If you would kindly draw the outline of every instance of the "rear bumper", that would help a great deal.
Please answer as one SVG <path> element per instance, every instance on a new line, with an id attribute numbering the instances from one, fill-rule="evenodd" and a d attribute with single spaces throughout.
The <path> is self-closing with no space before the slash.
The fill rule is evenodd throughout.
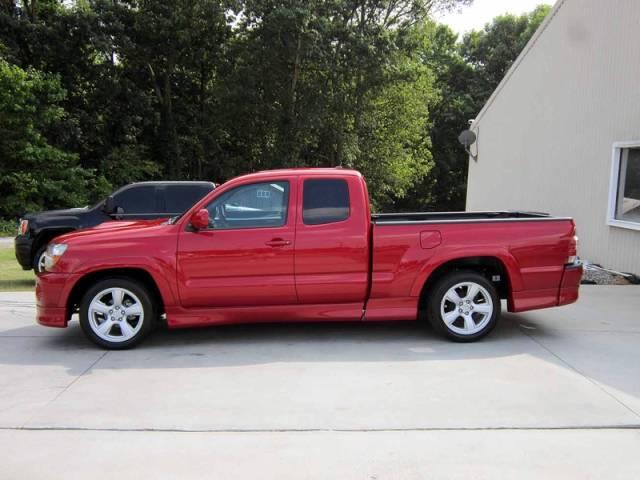
<path id="1" fill-rule="evenodd" d="M 582 264 L 578 263 L 565 265 L 562 271 L 561 278 L 559 286 L 543 289 L 517 291 L 512 293 L 509 300 L 508 306 L 509 312 L 521 312 L 531 310 L 547 308 L 570 304 L 578 301 L 579 291 L 579 287 L 581 282 L 583 270 Z"/>
<path id="2" fill-rule="evenodd" d="M 15 255 L 18 262 L 24 270 L 28 270 L 33 267 L 32 262 L 32 255 L 33 239 L 23 235 L 16 236 L 14 241 L 15 249 Z"/>
<path id="3" fill-rule="evenodd" d="M 77 275 L 61 273 L 44 273 L 36 276 L 36 318 L 38 323 L 45 326 L 63 328 L 67 326 L 70 313 L 67 307 L 67 301 L 72 288 L 75 283 Z"/>
<path id="4" fill-rule="evenodd" d="M 583 273 L 583 267 L 581 263 L 573 263 L 575 264 L 565 265 L 559 290 L 557 306 L 570 304 L 576 302 L 579 297 L 579 288 Z"/>

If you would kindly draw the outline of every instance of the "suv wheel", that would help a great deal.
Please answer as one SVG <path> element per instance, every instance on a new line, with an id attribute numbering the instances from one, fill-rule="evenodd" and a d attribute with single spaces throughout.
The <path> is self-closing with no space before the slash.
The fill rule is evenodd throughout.
<path id="1" fill-rule="evenodd" d="M 145 286 L 139 282 L 126 278 L 115 277 L 101 280 L 87 290 L 81 301 L 79 314 L 81 327 L 85 335 L 96 344 L 104 348 L 115 350 L 130 348 L 140 342 L 150 331 L 155 321 L 155 314 L 150 294 Z"/>
<path id="2" fill-rule="evenodd" d="M 494 285 L 484 276 L 472 271 L 461 271 L 452 273 L 442 278 L 431 290 L 427 308 L 427 317 L 435 329 L 450 339 L 460 342 L 468 342 L 480 339 L 486 335 L 496 326 L 500 313 L 501 305 Z"/>
<path id="3" fill-rule="evenodd" d="M 44 263 L 47 246 L 46 244 L 39 248 L 36 253 L 33 260 L 33 268 L 35 273 L 37 274 L 41 273 L 45 271 L 45 263 Z"/>

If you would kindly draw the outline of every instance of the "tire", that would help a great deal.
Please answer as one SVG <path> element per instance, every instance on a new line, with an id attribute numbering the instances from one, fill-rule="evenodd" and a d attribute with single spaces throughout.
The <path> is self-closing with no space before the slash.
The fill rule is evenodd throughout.
<path id="1" fill-rule="evenodd" d="M 84 294 L 80 303 L 79 313 L 80 325 L 87 338 L 100 347 L 111 350 L 123 350 L 137 345 L 153 328 L 156 318 L 156 313 L 148 289 L 140 282 L 124 277 L 111 277 L 99 281 L 89 288 Z"/>
<path id="2" fill-rule="evenodd" d="M 438 281 L 428 294 L 426 316 L 435 330 L 446 337 L 457 342 L 472 342 L 485 336 L 493 330 L 499 320 L 501 304 L 494 285 L 484 276 L 473 271 L 461 271 L 448 274 Z"/>
<path id="3" fill-rule="evenodd" d="M 33 260 L 33 269 L 36 274 L 42 273 L 44 270 L 44 264 L 43 260 L 47 247 L 46 243 L 37 250 Z"/>

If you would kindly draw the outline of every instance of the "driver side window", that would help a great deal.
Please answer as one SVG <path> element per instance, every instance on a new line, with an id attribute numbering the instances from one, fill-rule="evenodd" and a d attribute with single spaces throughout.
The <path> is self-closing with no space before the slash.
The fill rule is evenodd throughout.
<path id="1" fill-rule="evenodd" d="M 276 227 L 286 225 L 289 191 L 289 181 L 276 181 L 274 182 L 266 182 L 240 186 L 221 195 L 206 207 L 209 212 L 210 226 L 215 229 L 232 229 Z"/>

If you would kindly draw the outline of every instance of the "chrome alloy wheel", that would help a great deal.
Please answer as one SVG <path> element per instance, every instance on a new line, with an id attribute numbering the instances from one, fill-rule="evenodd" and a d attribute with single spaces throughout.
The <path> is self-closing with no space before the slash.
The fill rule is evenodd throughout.
<path id="1" fill-rule="evenodd" d="M 40 254 L 36 261 L 37 267 L 37 273 L 41 273 L 46 271 L 46 266 L 45 262 L 46 258 L 46 250 Z"/>
<path id="2" fill-rule="evenodd" d="M 459 335 L 472 335 L 484 329 L 491 319 L 494 307 L 493 302 L 489 293 L 484 287 L 474 282 L 463 282 L 455 285 L 448 290 L 442 299 L 440 309 L 440 315 L 446 326 L 449 330 Z"/>
<path id="3" fill-rule="evenodd" d="M 88 313 L 89 324 L 94 333 L 103 340 L 114 342 L 124 342 L 134 337 L 141 330 L 144 320 L 144 312 L 142 304 L 138 297 L 129 290 L 122 288 L 108 288 L 95 295 L 89 304 Z"/>

